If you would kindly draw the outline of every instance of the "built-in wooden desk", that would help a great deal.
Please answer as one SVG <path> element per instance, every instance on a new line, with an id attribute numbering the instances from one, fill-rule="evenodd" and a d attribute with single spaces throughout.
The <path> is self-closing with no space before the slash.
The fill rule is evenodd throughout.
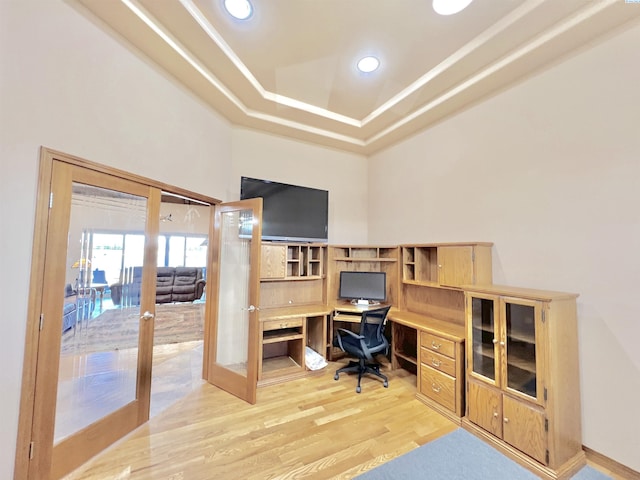
<path id="1" fill-rule="evenodd" d="M 305 363 L 305 346 L 308 346 L 324 357 L 326 356 L 326 346 L 327 318 L 333 310 L 328 305 L 314 304 L 261 309 L 259 313 L 260 331 L 258 377 L 258 387 L 282 382 L 312 374 L 313 372 L 307 369 Z"/>
<path id="2" fill-rule="evenodd" d="M 330 360 L 335 360 L 344 356 L 344 353 L 338 348 L 333 346 L 332 342 L 336 335 L 337 328 L 336 324 L 342 324 L 342 327 L 352 329 L 357 332 L 356 327 L 352 325 L 361 323 L 362 311 L 372 310 L 388 306 L 388 304 L 357 305 L 350 302 L 337 302 L 332 305 L 331 309 L 333 313 L 330 317 L 328 332 L 327 343 L 328 356 Z M 351 328 L 348 324 L 352 324 Z"/>
<path id="3" fill-rule="evenodd" d="M 417 313 L 392 308 L 387 317 L 392 323 L 392 368 L 402 367 L 415 370 L 417 378 L 417 398 L 459 424 L 464 413 L 464 350 L 465 330 L 464 326 L 441 320 Z"/>

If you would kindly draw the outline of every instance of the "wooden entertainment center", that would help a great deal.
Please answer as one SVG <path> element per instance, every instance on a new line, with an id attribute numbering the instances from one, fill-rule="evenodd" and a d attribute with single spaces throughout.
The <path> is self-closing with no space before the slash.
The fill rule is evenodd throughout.
<path id="1" fill-rule="evenodd" d="M 365 272 L 386 272 L 386 303 L 391 305 L 388 329 L 391 339 L 390 368 L 404 368 L 415 373 L 419 400 L 494 445 L 526 467 L 545 478 L 568 478 L 586 463 L 581 445 L 579 384 L 575 295 L 492 285 L 492 242 L 468 242 L 384 246 L 265 242 L 262 246 L 260 294 L 260 332 L 258 385 L 262 386 L 315 374 L 305 365 L 305 348 L 309 347 L 327 360 L 336 360 L 343 353 L 331 345 L 337 327 L 359 323 L 362 309 L 339 299 L 340 271 Z M 515 377 L 523 379 L 526 389 L 515 382 Z"/>

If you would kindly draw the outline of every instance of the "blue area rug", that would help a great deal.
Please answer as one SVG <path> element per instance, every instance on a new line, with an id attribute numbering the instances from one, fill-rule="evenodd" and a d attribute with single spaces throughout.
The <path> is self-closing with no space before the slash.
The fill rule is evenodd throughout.
<path id="1" fill-rule="evenodd" d="M 357 480 L 414 480 L 418 479 L 477 480 L 537 480 L 538 477 L 478 438 L 462 429 L 457 429 L 451 433 L 437 439 L 357 477 Z M 609 477 L 586 465 L 571 479 L 576 480 L 611 480 Z"/>

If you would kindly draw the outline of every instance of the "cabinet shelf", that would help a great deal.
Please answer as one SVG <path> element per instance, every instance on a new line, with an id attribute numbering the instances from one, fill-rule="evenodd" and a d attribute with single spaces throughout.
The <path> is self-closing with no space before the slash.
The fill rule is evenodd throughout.
<path id="1" fill-rule="evenodd" d="M 406 285 L 411 285 L 423 287 L 436 288 L 443 290 L 460 291 L 460 288 L 451 286 L 441 285 L 436 282 L 426 281 L 408 280 L 405 278 L 403 278 L 402 283 Z"/>
<path id="2" fill-rule="evenodd" d="M 365 257 L 360 258 L 346 257 L 336 257 L 333 259 L 337 261 L 352 262 L 397 262 L 397 260 L 392 258 L 388 258 L 372 257 L 371 258 Z"/>
<path id="3" fill-rule="evenodd" d="M 508 387 L 514 389 L 522 393 L 528 394 L 531 396 L 535 397 L 535 394 L 531 395 L 531 391 L 535 392 L 535 383 L 536 377 L 535 372 L 528 369 L 522 369 L 511 364 L 508 367 Z M 533 388 L 529 385 L 533 382 Z M 521 390 L 526 388 L 527 391 Z"/>
<path id="4" fill-rule="evenodd" d="M 305 276 L 287 277 L 286 281 L 288 282 L 309 281 L 321 279 L 326 278 L 323 276 L 318 276 Z M 272 282 L 282 282 L 283 280 L 282 279 L 274 278 L 263 278 L 265 279 L 261 279 L 261 282 L 267 283 Z"/>
<path id="5" fill-rule="evenodd" d="M 290 329 L 293 330 L 286 332 L 282 330 L 290 330 L 288 329 L 281 330 L 273 331 L 269 332 L 265 332 L 263 338 L 263 344 L 267 344 L 299 339 L 303 339 L 303 334 L 298 331 L 294 329 Z"/>
<path id="6" fill-rule="evenodd" d="M 399 259 L 399 250 L 397 246 L 373 246 L 363 245 L 359 246 L 337 245 L 339 246 L 328 246 L 327 283 L 326 297 L 328 302 L 339 302 L 340 272 L 345 271 L 370 272 L 384 272 L 386 276 L 386 296 L 385 303 L 394 304 L 398 302 L 399 271 L 398 267 Z"/>
<path id="7" fill-rule="evenodd" d="M 262 364 L 262 379 L 268 379 L 286 376 L 286 375 L 299 372 L 302 368 L 294 359 L 289 356 L 284 355 L 282 356 L 267 358 L 263 359 Z"/>
<path id="8" fill-rule="evenodd" d="M 261 271 L 260 276 L 261 280 L 285 280 L 296 279 L 300 277 L 320 278 L 324 278 L 324 263 L 326 247 L 324 245 L 294 244 L 281 244 L 277 243 L 263 242 L 261 254 Z"/>
<path id="9" fill-rule="evenodd" d="M 535 374 L 536 370 L 535 358 L 518 357 L 517 353 L 513 353 L 513 349 L 510 349 L 507 364 L 508 366 L 512 366 L 520 370 L 528 372 Z M 489 349 L 483 350 L 474 346 L 474 355 L 479 356 L 483 358 L 487 358 L 495 360 L 495 356 L 493 350 Z"/>
<path id="10" fill-rule="evenodd" d="M 523 343 L 535 345 L 535 334 L 533 333 L 521 332 L 516 332 L 512 331 L 509 336 L 510 336 L 510 338 L 516 341 L 523 342 Z"/>
<path id="11" fill-rule="evenodd" d="M 518 353 L 513 353 L 513 347 L 510 351 L 509 356 L 507 362 L 507 366 L 512 366 L 524 371 L 536 374 L 536 368 L 535 357 L 530 357 L 518 356 Z"/>
<path id="12" fill-rule="evenodd" d="M 414 365 L 417 365 L 417 358 L 411 355 L 408 355 L 403 352 L 395 352 L 394 355 Z"/>
<path id="13" fill-rule="evenodd" d="M 487 325 L 485 325 L 479 326 L 475 325 L 472 327 L 474 333 L 488 333 L 494 335 L 495 335 L 495 330 L 494 328 Z"/>

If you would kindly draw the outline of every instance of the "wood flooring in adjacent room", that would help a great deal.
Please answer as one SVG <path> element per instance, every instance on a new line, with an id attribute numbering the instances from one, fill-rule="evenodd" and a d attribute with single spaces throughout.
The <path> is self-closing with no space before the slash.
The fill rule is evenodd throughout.
<path id="1" fill-rule="evenodd" d="M 202 480 L 214 478 L 228 480 L 236 479 L 303 478 L 324 479 L 351 478 L 359 474 L 455 429 L 456 425 L 415 399 L 415 376 L 403 370 L 389 372 L 389 388 L 385 389 L 377 379 L 363 379 L 361 395 L 355 393 L 356 378 L 344 376 L 334 382 L 333 373 L 339 364 L 332 362 L 323 374 L 258 389 L 257 404 L 252 406 L 209 384 L 204 384 L 78 470 L 67 476 L 66 480 L 143 479 Z"/>

